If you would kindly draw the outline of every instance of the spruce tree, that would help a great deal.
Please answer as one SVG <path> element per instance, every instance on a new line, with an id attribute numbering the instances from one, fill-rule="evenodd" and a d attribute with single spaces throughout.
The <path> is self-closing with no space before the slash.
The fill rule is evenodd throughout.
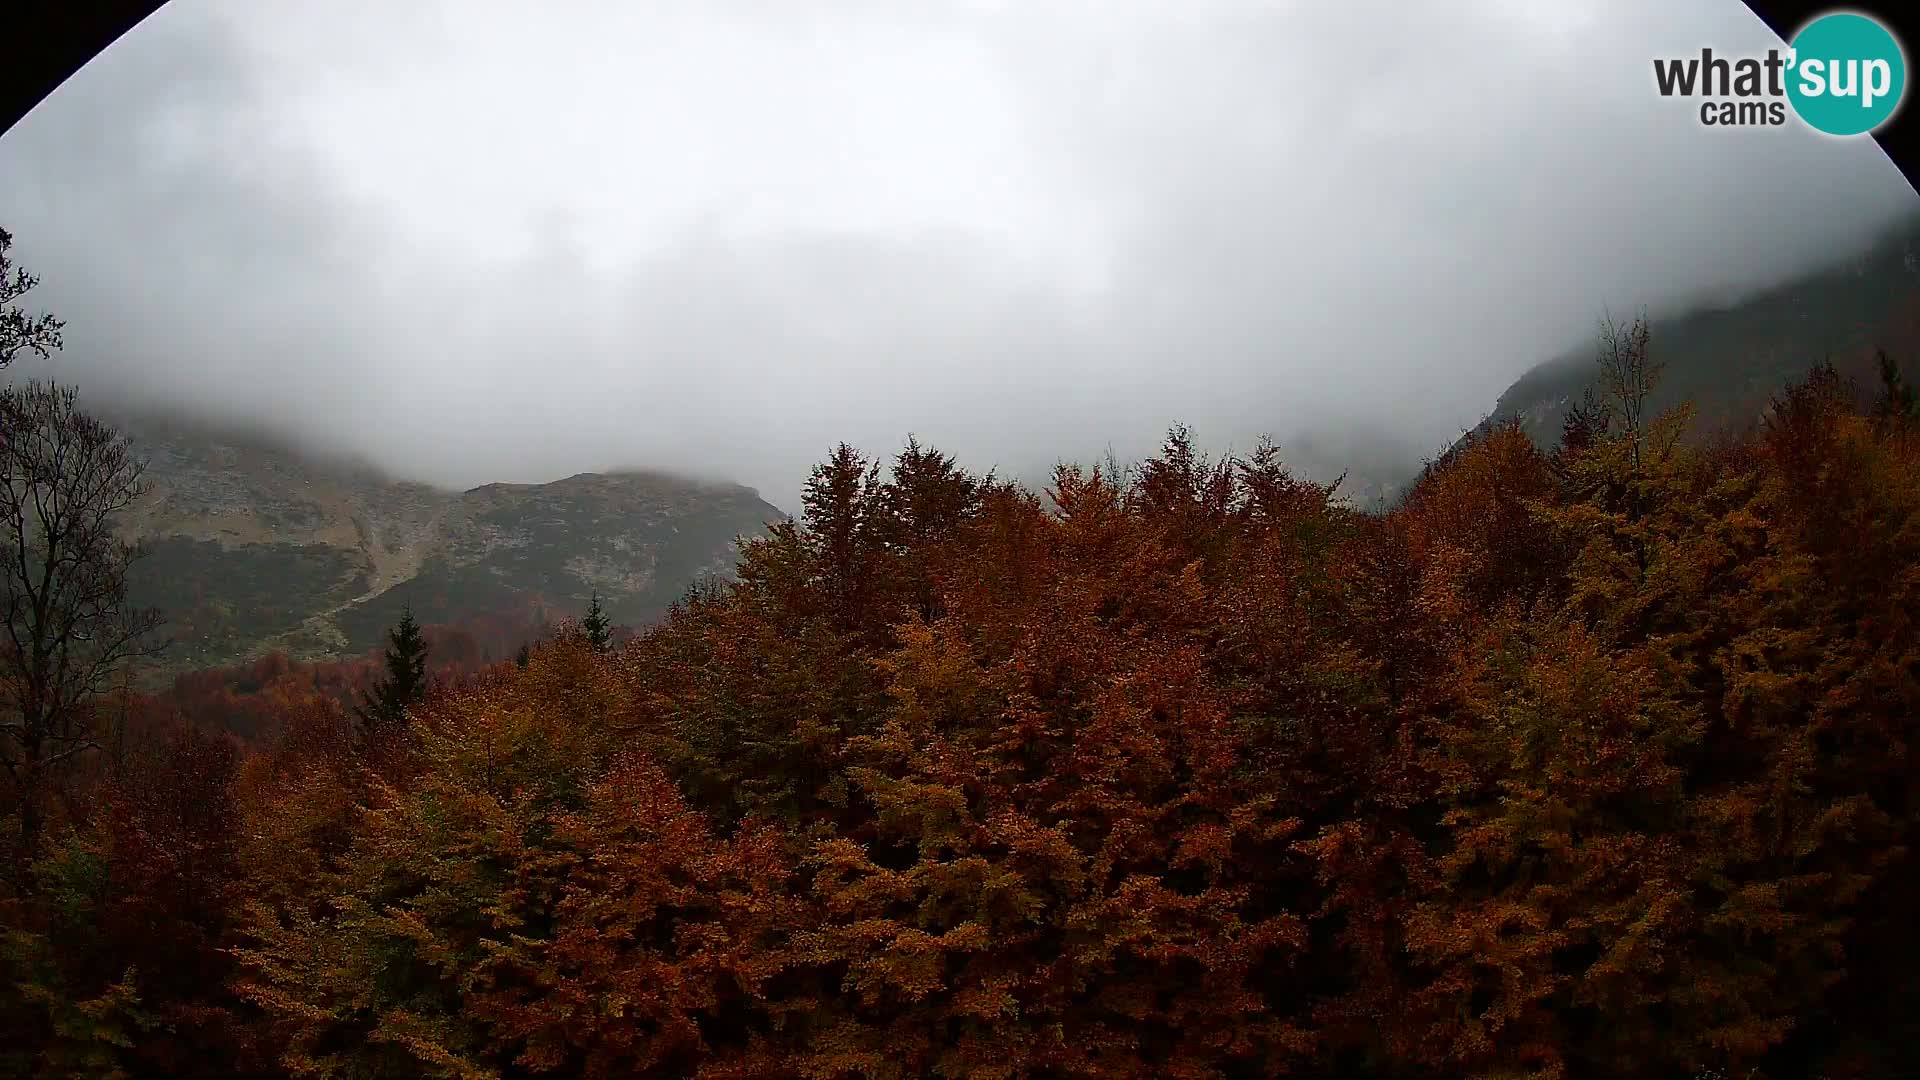
<path id="1" fill-rule="evenodd" d="M 582 630 L 593 652 L 604 654 L 611 646 L 611 624 L 600 604 L 596 590 L 592 597 L 590 608 L 582 622 Z"/>
<path id="2" fill-rule="evenodd" d="M 515 653 L 514 661 L 518 669 L 525 670 L 530 666 L 531 649 L 529 644 L 523 642 Z"/>
<path id="3" fill-rule="evenodd" d="M 878 462 L 869 460 L 847 444 L 839 444 L 827 462 L 814 467 L 802 494 L 804 524 L 820 570 L 820 586 L 829 611 L 839 628 L 855 626 L 880 586 L 888 532 Z"/>
<path id="4" fill-rule="evenodd" d="M 424 699 L 427 688 L 426 663 L 428 646 L 408 606 L 403 612 L 402 620 L 389 635 L 390 643 L 384 659 L 385 677 L 372 688 L 357 711 L 364 727 L 369 732 L 395 729 L 404 719 L 406 709 Z"/>
<path id="5" fill-rule="evenodd" d="M 1920 418 L 1920 396 L 1913 387 L 1905 382 L 1897 365 L 1883 349 L 1875 352 L 1881 386 L 1875 403 L 1874 416 L 1884 426 L 1899 427 Z"/>

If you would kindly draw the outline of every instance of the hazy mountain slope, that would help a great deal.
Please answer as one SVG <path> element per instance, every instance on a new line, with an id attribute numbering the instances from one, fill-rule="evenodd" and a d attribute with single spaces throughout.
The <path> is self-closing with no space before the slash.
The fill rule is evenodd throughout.
<path id="1" fill-rule="evenodd" d="M 406 603 L 429 623 L 514 608 L 536 601 L 578 611 L 597 589 L 616 621 L 639 624 L 657 615 L 699 575 L 730 570 L 735 536 L 756 533 L 782 514 L 750 489 L 645 473 L 585 474 L 541 485 L 494 484 L 459 493 L 390 479 L 367 467 L 313 458 L 262 439 L 175 422 L 117 418 L 147 462 L 151 491 L 126 517 L 125 528 L 152 548 L 135 581 L 137 599 L 167 611 L 178 643 L 166 659 L 169 669 L 232 663 L 275 647 L 314 660 L 357 653 L 377 644 Z M 1655 405 L 1695 401 L 1702 431 L 1751 421 L 1779 388 L 1825 357 L 1862 378 L 1873 346 L 1885 346 L 1910 369 L 1920 358 L 1920 223 L 1916 218 L 1863 254 L 1729 305 L 1654 320 L 1653 345 L 1668 368 Z M 1301 474 L 1326 481 L 1346 470 L 1342 492 L 1364 507 L 1393 500 L 1414 468 L 1409 449 L 1382 439 L 1338 433 L 1288 441 L 1282 455 Z M 1591 340 L 1532 369 L 1501 395 L 1488 422 L 1515 417 L 1543 445 L 1557 441 L 1563 416 L 1595 376 Z"/>
<path id="2" fill-rule="evenodd" d="M 1825 358 L 1856 379 L 1869 376 L 1872 349 L 1883 346 L 1910 371 L 1920 360 L 1920 251 L 1920 217 L 1891 232 L 1867 251 L 1730 305 L 1704 308 L 1652 321 L 1651 349 L 1667 366 L 1653 403 L 1661 409 L 1688 399 L 1699 408 L 1698 428 L 1709 431 L 1743 423 L 1756 418 L 1775 392 Z M 1501 395 L 1488 421 L 1494 424 L 1518 416 L 1526 430 L 1543 446 L 1557 443 L 1567 410 L 1594 381 L 1598 328 L 1591 340 L 1530 370 Z"/>
<path id="3" fill-rule="evenodd" d="M 177 642 L 164 661 L 168 669 L 230 663 L 275 647 L 309 659 L 355 653 L 374 645 L 408 602 L 423 621 L 444 621 L 541 602 L 579 611 L 596 589 L 616 622 L 639 623 L 658 615 L 701 574 L 730 572 L 736 536 L 755 533 L 783 515 L 750 489 L 645 473 L 585 474 L 541 485 L 489 485 L 460 493 L 390 479 L 369 468 L 322 460 L 258 439 L 177 422 L 116 418 L 147 463 L 148 494 L 124 517 L 123 530 L 146 541 L 152 554 L 140 564 L 134 584 L 137 601 L 164 609 Z"/>

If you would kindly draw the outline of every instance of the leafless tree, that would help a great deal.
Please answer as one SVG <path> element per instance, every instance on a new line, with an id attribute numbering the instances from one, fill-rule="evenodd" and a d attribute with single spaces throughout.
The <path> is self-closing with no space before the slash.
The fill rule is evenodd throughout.
<path id="1" fill-rule="evenodd" d="M 0 228 L 0 369 L 8 366 L 21 354 L 32 351 L 44 359 L 61 347 L 63 323 L 47 313 L 31 317 L 16 304 L 19 299 L 38 285 L 38 278 L 13 264 L 9 256 L 13 236 Z"/>
<path id="2" fill-rule="evenodd" d="M 32 850 L 47 784 L 70 759 L 95 746 L 97 708 L 123 666 L 164 646 L 154 638 L 161 621 L 158 611 L 135 609 L 128 604 L 128 571 L 141 552 L 114 532 L 112 519 L 142 494 L 141 467 L 122 435 L 77 407 L 74 390 L 35 382 L 0 388 L 0 558 L 0 595 L 8 614 L 5 638 L 0 640 L 0 758 L 17 790 L 23 850 Z"/>
<path id="3" fill-rule="evenodd" d="M 1611 411 L 1623 424 L 1623 433 L 1629 440 L 1628 449 L 1631 463 L 1637 468 L 1641 460 L 1643 444 L 1651 417 L 1647 416 L 1648 403 L 1664 371 L 1664 364 L 1652 357 L 1649 350 L 1650 328 L 1643 313 L 1629 324 L 1616 322 L 1610 316 L 1602 321 L 1600 357 L 1601 380 Z"/>

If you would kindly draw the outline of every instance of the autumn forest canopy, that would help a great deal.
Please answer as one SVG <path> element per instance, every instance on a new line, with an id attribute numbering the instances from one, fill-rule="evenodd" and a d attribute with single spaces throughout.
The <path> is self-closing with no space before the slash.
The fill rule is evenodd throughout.
<path id="1" fill-rule="evenodd" d="M 140 476 L 117 436 L 58 388 L 16 383 L 5 389 L 4 523 L 13 531 L 0 726 L 9 782 L 0 798 L 0 1074 L 25 1076 L 646 1077 L 722 1080 L 1234 1080 L 1258 1077 L 1890 1077 L 1920 1073 L 1920 786 L 1920 408 L 1895 356 L 1864 381 L 1816 365 L 1745 428 L 1707 431 L 1686 406 L 1655 412 L 1661 341 L 1633 322 L 1604 329 L 1592 392 L 1546 450 L 1511 423 L 1485 429 L 1436 459 L 1397 507 L 1366 514 L 1290 471 L 1273 448 L 1209 458 L 1181 428 L 1137 467 L 1060 468 L 1044 491 L 978 474 L 917 441 L 883 460 L 842 445 L 810 474 L 801 516 L 742 543 L 736 575 L 695 588 L 657 625 L 620 637 L 598 609 L 511 658 L 429 670 L 438 638 L 407 618 L 378 667 L 344 674 L 274 659 L 155 697 L 113 679 L 148 650 L 155 617 L 126 605 L 125 568 L 140 555 L 110 525 Z M 14 304 L 34 282 L 13 270 L 0 358 L 58 349 L 59 326 Z"/>

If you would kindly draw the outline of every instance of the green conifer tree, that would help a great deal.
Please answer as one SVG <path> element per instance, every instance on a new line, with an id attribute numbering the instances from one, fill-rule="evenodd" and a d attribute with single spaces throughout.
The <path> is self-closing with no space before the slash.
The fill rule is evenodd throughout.
<path id="1" fill-rule="evenodd" d="M 390 643 L 384 659 L 385 677 L 369 691 L 357 712 L 365 730 L 370 732 L 395 729 L 404 719 L 406 709 L 424 699 L 428 684 L 426 673 L 427 644 L 409 606 L 403 613 L 401 621 L 389 635 Z"/>
<path id="2" fill-rule="evenodd" d="M 1875 403 L 1874 416 L 1883 426 L 1900 427 L 1920 417 L 1920 394 L 1904 380 L 1898 366 L 1882 348 L 1875 353 L 1881 386 Z"/>
<path id="3" fill-rule="evenodd" d="M 590 609 L 582 621 L 582 630 L 590 646 L 595 653 L 605 654 L 611 646 L 611 623 L 602 608 L 596 591 L 592 597 Z"/>

